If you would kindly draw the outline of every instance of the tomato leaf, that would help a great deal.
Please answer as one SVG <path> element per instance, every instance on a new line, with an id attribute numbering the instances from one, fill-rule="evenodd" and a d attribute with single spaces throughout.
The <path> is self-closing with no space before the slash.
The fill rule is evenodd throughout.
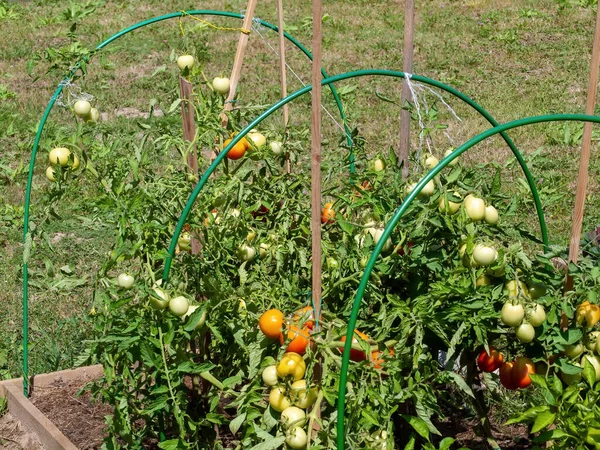
<path id="1" fill-rule="evenodd" d="M 426 423 L 420 418 L 415 416 L 405 415 L 401 415 L 413 428 L 420 436 L 429 441 L 429 429 Z"/>
<path id="2" fill-rule="evenodd" d="M 465 381 L 460 374 L 450 371 L 446 371 L 448 372 L 445 372 L 455 383 L 463 392 L 470 396 L 470 397 L 475 398 L 474 394 L 473 394 L 472 390 Z"/>
<path id="3" fill-rule="evenodd" d="M 443 438 L 439 445 L 439 450 L 449 450 L 452 445 L 455 441 L 455 439 L 450 437 Z"/>
<path id="4" fill-rule="evenodd" d="M 174 450 L 185 449 L 189 448 L 189 445 L 185 442 L 180 439 L 171 439 L 173 440 L 164 441 L 158 444 L 158 448 L 165 450 Z"/>
<path id="5" fill-rule="evenodd" d="M 564 431 L 559 429 L 554 429 L 556 430 L 550 430 L 540 434 L 540 435 L 532 439 L 534 443 L 535 442 L 544 442 L 548 441 L 555 440 L 565 437 L 570 437 L 570 435 Z"/>
<path id="6" fill-rule="evenodd" d="M 230 422 L 229 427 L 231 433 L 235 435 L 238 431 L 241 426 L 244 422 L 246 418 L 246 413 L 243 413 L 238 415 L 235 419 Z"/>

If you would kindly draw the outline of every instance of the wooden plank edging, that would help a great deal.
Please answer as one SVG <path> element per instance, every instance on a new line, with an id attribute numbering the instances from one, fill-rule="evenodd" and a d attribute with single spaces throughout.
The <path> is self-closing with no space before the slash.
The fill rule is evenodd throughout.
<path id="1" fill-rule="evenodd" d="M 22 423 L 27 430 L 36 434 L 40 442 L 46 450 L 77 450 L 76 446 L 23 394 L 23 378 L 0 381 L 0 397 L 7 398 L 8 408 L 11 415 Z M 34 376 L 31 384 L 32 388 L 48 386 L 58 380 L 66 381 L 84 377 L 91 379 L 100 377 L 103 373 L 102 364 L 67 370 Z"/>

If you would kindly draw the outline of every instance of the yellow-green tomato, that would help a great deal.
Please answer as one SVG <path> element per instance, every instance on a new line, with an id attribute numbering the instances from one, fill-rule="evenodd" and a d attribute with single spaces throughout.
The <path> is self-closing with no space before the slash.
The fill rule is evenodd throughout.
<path id="1" fill-rule="evenodd" d="M 423 156 L 423 165 L 426 169 L 430 170 L 434 167 L 439 163 L 439 161 L 435 156 L 431 154 L 428 154 Z"/>
<path id="2" fill-rule="evenodd" d="M 584 347 L 580 341 L 579 343 L 572 345 L 566 345 L 564 351 L 565 355 L 570 358 L 574 358 L 580 356 L 583 352 L 584 351 Z"/>
<path id="3" fill-rule="evenodd" d="M 189 302 L 187 298 L 183 296 L 179 296 L 174 298 L 169 301 L 169 308 L 170 312 L 176 316 L 180 317 L 186 314 L 189 308 Z"/>
<path id="4" fill-rule="evenodd" d="M 485 222 L 490 225 L 494 225 L 498 224 L 499 216 L 498 212 L 494 206 L 490 205 L 485 208 L 484 219 Z"/>
<path id="5" fill-rule="evenodd" d="M 216 92 L 221 94 L 224 95 L 228 93 L 230 89 L 230 82 L 229 78 L 223 77 L 215 77 L 213 80 L 212 84 L 213 88 Z"/>
<path id="6" fill-rule="evenodd" d="M 295 426 L 301 427 L 305 425 L 306 421 L 306 416 L 305 412 L 301 409 L 295 406 L 289 406 L 282 411 L 280 419 L 284 428 L 287 428 Z"/>
<path id="7" fill-rule="evenodd" d="M 198 305 L 189 305 L 188 309 L 184 315 L 182 316 L 182 320 L 185 320 L 184 321 L 194 313 L 199 307 Z M 207 314 L 205 309 L 202 313 L 200 318 L 197 324 L 196 325 L 195 329 L 201 328 L 204 324 L 206 320 Z"/>
<path id="8" fill-rule="evenodd" d="M 476 280 L 476 287 L 486 286 L 487 285 L 491 285 L 491 279 L 486 275 L 480 275 Z"/>
<path id="9" fill-rule="evenodd" d="M 266 145 L 266 137 L 262 134 L 256 130 L 250 130 L 252 131 L 247 134 L 247 136 L 253 143 L 257 148 L 260 148 Z"/>
<path id="10" fill-rule="evenodd" d="M 286 391 L 284 387 L 274 387 L 270 392 L 269 397 L 269 401 L 271 408 L 279 412 L 281 412 L 285 409 L 291 406 L 291 401 L 286 395 Z"/>
<path id="11" fill-rule="evenodd" d="M 283 145 L 282 143 L 277 141 L 272 141 L 274 142 L 270 142 L 269 146 L 272 152 L 275 156 L 280 156 L 283 152 Z"/>
<path id="12" fill-rule="evenodd" d="M 73 154 L 73 162 L 71 166 L 71 170 L 76 170 L 78 169 L 80 165 L 80 161 L 77 155 Z"/>
<path id="13" fill-rule="evenodd" d="M 295 381 L 300 380 L 303 378 L 306 369 L 306 365 L 301 355 L 297 353 L 293 352 L 288 352 L 283 355 L 281 360 L 277 366 L 277 374 L 280 378 L 284 378 L 288 376 L 292 376 Z"/>
<path id="14" fill-rule="evenodd" d="M 54 182 L 56 181 L 56 170 L 51 166 L 49 166 L 46 170 L 46 176 L 49 181 Z"/>
<path id="15" fill-rule="evenodd" d="M 433 180 L 430 180 L 423 188 L 420 193 L 420 195 L 425 196 L 432 196 L 435 191 L 435 185 Z"/>
<path id="16" fill-rule="evenodd" d="M 385 170 L 385 164 L 383 160 L 379 158 L 376 159 L 372 161 L 372 170 L 378 172 Z"/>
<path id="17" fill-rule="evenodd" d="M 170 298 L 168 293 L 159 287 L 156 287 L 152 289 L 154 295 L 150 294 L 150 303 L 153 308 L 157 310 L 164 310 L 168 306 Z"/>
<path id="18" fill-rule="evenodd" d="M 368 228 L 367 230 L 369 234 L 371 234 L 372 237 L 375 244 L 378 244 L 384 232 L 384 228 Z M 383 249 L 382 247 L 382 252 L 385 253 L 389 252 L 392 248 L 393 244 L 391 238 L 388 238 L 384 244 Z"/>
<path id="19" fill-rule="evenodd" d="M 260 245 L 259 243 L 259 248 L 258 253 L 259 251 L 259 256 L 264 259 L 265 258 L 268 256 L 270 249 L 270 245 L 266 243 L 261 243 Z"/>
<path id="20" fill-rule="evenodd" d="M 272 365 L 265 368 L 262 373 L 262 378 L 265 385 L 270 386 L 275 386 L 278 384 L 278 380 L 276 368 L 276 365 Z"/>
<path id="21" fill-rule="evenodd" d="M 472 195 L 468 195 L 463 204 L 468 217 L 473 221 L 480 221 L 484 219 L 485 215 L 485 204 L 484 200 L 476 197 Z"/>
<path id="22" fill-rule="evenodd" d="M 453 153 L 454 149 L 452 148 L 449 149 L 445 151 L 447 152 L 444 153 L 444 157 L 447 157 Z M 455 166 L 458 162 L 458 158 L 455 158 L 455 159 L 447 165 L 451 166 Z"/>
<path id="23" fill-rule="evenodd" d="M 451 202 L 453 201 L 448 200 L 449 194 L 444 194 L 439 201 L 438 207 L 439 211 L 443 213 L 447 213 L 448 215 L 452 215 L 456 213 L 460 208 L 461 203 Z M 458 193 L 454 191 L 454 196 L 460 197 Z"/>
<path id="24" fill-rule="evenodd" d="M 100 114 L 98 109 L 92 107 L 90 111 L 89 115 L 84 118 L 86 122 L 90 122 L 95 123 L 100 119 Z"/>
<path id="25" fill-rule="evenodd" d="M 190 233 L 187 232 L 183 232 L 178 239 L 178 245 L 180 250 L 188 252 L 191 251 L 191 237 Z"/>
<path id="26" fill-rule="evenodd" d="M 497 251 L 494 247 L 488 246 L 481 244 L 476 244 L 473 249 L 473 259 L 476 264 L 480 266 L 488 266 L 492 264 L 497 259 L 498 255 Z"/>
<path id="27" fill-rule="evenodd" d="M 286 444 L 291 448 L 295 450 L 300 449 L 306 448 L 308 438 L 306 433 L 303 428 L 296 426 L 289 429 L 286 434 Z"/>
<path id="28" fill-rule="evenodd" d="M 74 107 L 74 111 L 76 115 L 82 118 L 84 118 L 88 117 L 91 111 L 91 105 L 88 101 L 84 100 L 79 100 L 75 102 Z"/>
<path id="29" fill-rule="evenodd" d="M 250 246 L 245 243 L 238 248 L 238 256 L 241 261 L 250 261 L 254 258 L 256 254 L 256 250 L 251 246 Z"/>
<path id="30" fill-rule="evenodd" d="M 595 371 L 595 378 L 596 380 L 600 380 L 600 359 L 595 355 L 589 355 L 587 354 L 582 357 L 581 362 L 581 366 L 585 368 L 585 361 L 587 360 L 594 367 Z"/>
<path id="31" fill-rule="evenodd" d="M 529 313 L 528 316 L 529 323 L 535 327 L 540 326 L 546 319 L 546 314 L 544 309 L 542 305 L 535 303 Z"/>
<path id="32" fill-rule="evenodd" d="M 505 288 L 508 290 L 509 298 L 514 298 L 520 295 L 528 297 L 528 288 L 525 283 L 521 281 L 517 284 L 517 280 L 511 280 L 506 283 Z"/>
<path id="33" fill-rule="evenodd" d="M 504 324 L 508 326 L 515 327 L 520 325 L 525 315 L 525 312 L 523 306 L 519 304 L 514 304 L 509 301 L 504 304 L 501 312 L 501 319 Z"/>
<path id="34" fill-rule="evenodd" d="M 49 158 L 49 162 L 54 165 L 60 165 L 61 167 L 65 167 L 68 165 L 69 159 L 71 152 L 67 148 L 59 147 L 50 151 Z"/>
<path id="35" fill-rule="evenodd" d="M 519 325 L 516 329 L 516 335 L 519 340 L 523 343 L 530 343 L 535 337 L 535 329 L 530 323 L 524 322 Z"/>
<path id="36" fill-rule="evenodd" d="M 134 284 L 134 277 L 130 275 L 125 273 L 122 273 L 118 275 L 117 280 L 117 284 L 121 287 L 125 289 L 130 289 Z"/>
<path id="37" fill-rule="evenodd" d="M 585 341 L 585 345 L 588 350 L 594 352 L 600 343 L 600 332 L 598 331 L 592 331 L 586 335 Z"/>
<path id="38" fill-rule="evenodd" d="M 182 55 L 177 58 L 177 64 L 180 70 L 183 71 L 186 69 L 191 70 L 194 64 L 194 57 L 191 55 Z"/>
<path id="39" fill-rule="evenodd" d="M 317 387 L 313 387 L 307 390 L 307 384 L 306 380 L 299 380 L 292 383 L 291 388 L 290 394 L 294 405 L 304 409 L 306 409 L 313 405 L 316 400 L 318 395 L 318 391 Z"/>

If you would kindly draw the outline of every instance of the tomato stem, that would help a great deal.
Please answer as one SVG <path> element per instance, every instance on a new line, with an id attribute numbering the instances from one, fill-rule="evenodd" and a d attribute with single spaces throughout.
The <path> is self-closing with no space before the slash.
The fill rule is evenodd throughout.
<path id="1" fill-rule="evenodd" d="M 174 413 L 177 419 L 176 421 L 179 427 L 180 438 L 183 439 L 185 438 L 185 429 L 181 426 L 182 422 L 181 412 L 179 408 L 179 405 L 174 393 L 171 382 L 167 362 L 165 350 L 165 345 L 163 337 L 162 327 L 160 323 L 158 328 L 162 359 L 163 362 L 165 375 L 170 396 L 173 403 L 174 409 Z"/>

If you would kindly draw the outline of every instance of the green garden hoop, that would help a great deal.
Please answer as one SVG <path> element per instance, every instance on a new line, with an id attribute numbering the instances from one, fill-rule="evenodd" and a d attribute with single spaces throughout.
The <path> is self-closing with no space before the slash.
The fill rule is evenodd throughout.
<path id="1" fill-rule="evenodd" d="M 343 450 L 345 437 L 344 430 L 345 398 L 347 377 L 352 339 L 361 303 L 373 269 L 376 261 L 384 247 L 385 243 L 398 223 L 413 201 L 418 195 L 426 184 L 430 181 L 455 159 L 480 142 L 492 136 L 503 133 L 511 129 L 538 123 L 558 121 L 578 121 L 600 123 L 600 117 L 581 114 L 553 114 L 526 118 L 510 122 L 490 129 L 474 137 L 456 149 L 449 155 L 442 160 L 421 179 L 402 203 L 386 226 L 380 239 L 374 249 L 366 266 L 355 296 L 349 321 L 343 355 L 338 395 L 337 440 L 337 450 Z M 548 248 L 548 243 L 544 239 L 544 246 Z"/>
<path id="2" fill-rule="evenodd" d="M 31 246 L 31 237 L 29 233 L 29 221 L 32 184 L 36 158 L 42 133 L 50 113 L 63 89 L 65 82 L 69 82 L 80 68 L 82 63 L 89 61 L 91 57 L 117 39 L 139 28 L 169 19 L 200 15 L 215 16 L 243 19 L 244 15 L 224 11 L 202 10 L 191 10 L 168 14 L 137 23 L 113 35 L 101 43 L 88 55 L 79 60 L 67 74 L 63 80 L 58 86 L 51 98 L 41 118 L 34 141 L 32 150 L 25 195 L 24 214 L 24 232 L 23 232 L 25 248 L 24 255 Z M 23 266 L 23 388 L 26 397 L 29 393 L 28 331 L 29 327 L 28 304 L 28 260 L 24 258 Z M 342 120 L 348 146 L 352 148 L 352 141 L 340 98 L 334 86 L 330 85 L 331 90 Z M 312 54 L 296 39 L 284 31 L 285 38 L 291 42 L 312 61 Z M 255 19 L 255 22 L 277 32 L 279 27 L 259 19 Z M 321 73 L 325 78 L 329 75 L 321 68 Z M 351 151 L 351 171 L 353 171 L 353 160 Z"/>

